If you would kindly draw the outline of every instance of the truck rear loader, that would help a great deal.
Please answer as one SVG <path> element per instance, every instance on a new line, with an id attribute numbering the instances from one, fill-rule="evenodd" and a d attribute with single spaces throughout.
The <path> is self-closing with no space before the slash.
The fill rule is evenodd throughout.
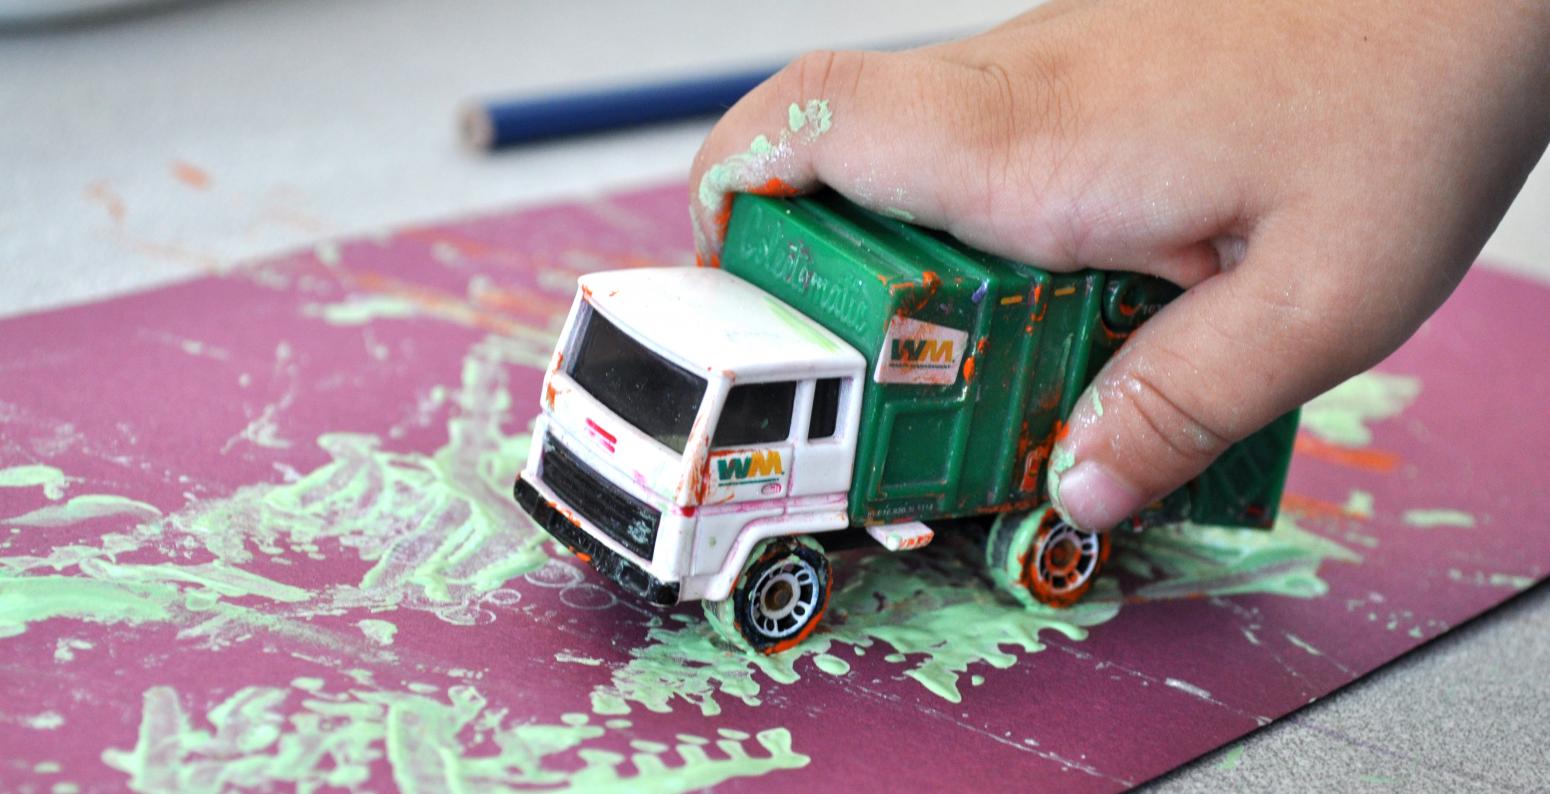
<path id="1" fill-rule="evenodd" d="M 1025 603 L 1066 606 L 1087 593 L 1110 550 L 1110 533 L 1086 533 L 1060 520 L 1044 487 L 1054 445 L 1082 390 L 1131 333 L 1179 292 L 1168 282 L 1138 274 L 1089 270 L 1060 274 L 979 252 L 944 234 L 865 211 L 832 192 L 797 198 L 736 196 L 719 268 L 641 268 L 584 275 L 546 375 L 531 456 L 514 486 L 517 502 L 549 533 L 619 586 L 660 605 L 701 600 L 711 621 L 730 640 L 757 652 L 774 653 L 798 643 L 817 627 L 829 598 L 831 575 L 825 547 L 868 536 L 893 552 L 925 547 L 938 531 L 977 519 L 991 524 L 986 560 L 996 585 Z M 1183 521 L 1244 528 L 1268 528 L 1275 518 L 1298 420 L 1295 410 L 1232 448 L 1195 480 L 1131 518 L 1133 528 Z"/>

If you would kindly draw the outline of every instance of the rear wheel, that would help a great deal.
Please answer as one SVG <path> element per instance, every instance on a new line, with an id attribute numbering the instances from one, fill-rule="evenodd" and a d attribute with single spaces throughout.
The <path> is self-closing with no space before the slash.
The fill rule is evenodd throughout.
<path id="1" fill-rule="evenodd" d="M 1026 605 L 1038 603 L 1056 607 L 1068 607 L 1080 600 L 1092 587 L 1110 552 L 1109 534 L 1085 532 L 1065 522 L 1053 508 L 1047 505 L 1030 512 L 1009 513 L 998 517 L 992 527 L 987 547 L 987 562 L 992 578 L 998 586 Z"/>
<path id="2" fill-rule="evenodd" d="M 778 653 L 797 645 L 815 630 L 828 604 L 832 581 L 828 559 L 821 546 L 808 536 L 767 539 L 755 547 L 726 600 L 702 602 L 707 618 L 722 637 L 743 649 L 764 654 Z"/>

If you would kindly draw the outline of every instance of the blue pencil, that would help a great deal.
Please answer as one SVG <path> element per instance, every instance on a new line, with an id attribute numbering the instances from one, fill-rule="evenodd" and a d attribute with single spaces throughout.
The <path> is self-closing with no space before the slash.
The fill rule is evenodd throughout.
<path id="1" fill-rule="evenodd" d="M 472 147 L 487 150 L 561 136 L 585 134 L 722 112 L 776 71 L 772 68 L 762 68 L 703 77 L 594 90 L 577 93 L 488 102 L 471 106 L 464 113 L 462 121 L 463 138 Z"/>

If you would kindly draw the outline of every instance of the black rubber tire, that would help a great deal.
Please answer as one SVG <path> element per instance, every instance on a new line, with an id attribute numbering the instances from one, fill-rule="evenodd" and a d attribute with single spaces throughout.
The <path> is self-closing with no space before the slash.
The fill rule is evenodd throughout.
<path id="1" fill-rule="evenodd" d="M 827 607 L 832 589 L 832 575 L 827 555 L 819 544 L 809 536 L 774 538 L 764 541 L 754 549 L 738 578 L 730 597 L 724 601 L 703 603 L 707 617 L 722 637 L 745 650 L 767 655 L 778 653 L 798 645 L 816 629 Z M 809 570 L 813 573 L 814 603 L 807 617 L 798 624 L 775 635 L 761 631 L 753 613 L 758 595 L 755 590 L 768 573 L 783 566 Z M 800 591 L 795 597 L 803 598 Z"/>

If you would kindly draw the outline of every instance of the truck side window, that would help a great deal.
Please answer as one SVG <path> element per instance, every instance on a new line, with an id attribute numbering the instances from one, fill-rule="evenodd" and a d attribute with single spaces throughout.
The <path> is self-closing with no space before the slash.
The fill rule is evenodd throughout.
<path id="1" fill-rule="evenodd" d="M 796 386 L 794 381 L 736 385 L 729 392 L 711 444 L 715 447 L 730 447 L 770 443 L 787 440 L 790 430 Z"/>
<path id="2" fill-rule="evenodd" d="M 835 435 L 839 410 L 839 400 L 841 389 L 841 378 L 826 378 L 816 380 L 808 436 L 809 440 L 819 440 L 831 438 Z"/>

